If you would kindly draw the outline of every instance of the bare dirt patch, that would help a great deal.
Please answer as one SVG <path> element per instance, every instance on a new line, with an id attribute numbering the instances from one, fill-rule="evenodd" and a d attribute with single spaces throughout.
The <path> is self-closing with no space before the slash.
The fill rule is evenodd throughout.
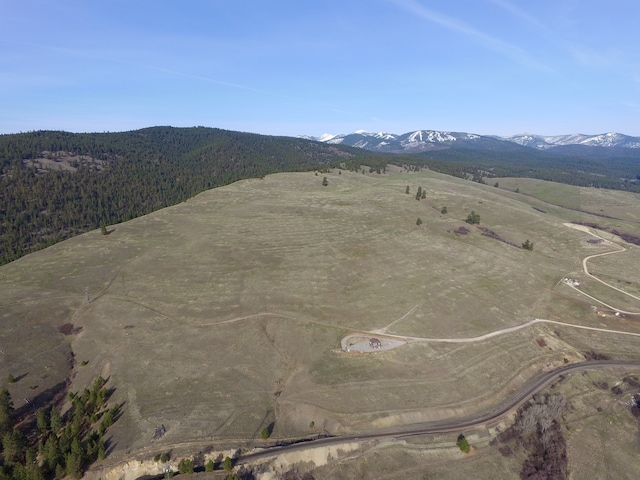
<path id="1" fill-rule="evenodd" d="M 43 173 L 49 170 L 57 170 L 61 171 L 74 172 L 82 165 L 88 166 L 97 170 L 103 170 L 105 161 L 86 155 L 79 155 L 62 151 L 55 152 L 43 151 L 39 157 L 32 159 L 23 161 L 24 165 L 35 167 L 39 173 Z"/>
<path id="2" fill-rule="evenodd" d="M 383 336 L 371 334 L 373 335 L 352 334 L 347 336 L 342 339 L 341 344 L 343 351 L 350 353 L 372 353 L 390 350 L 408 344 L 405 340 L 389 338 Z"/>
<path id="3" fill-rule="evenodd" d="M 58 331 L 64 335 L 66 336 L 69 335 L 76 334 L 83 330 L 81 326 L 77 327 L 73 326 L 75 325 L 71 323 L 65 323 L 65 324 L 59 327 L 58 326 Z"/>

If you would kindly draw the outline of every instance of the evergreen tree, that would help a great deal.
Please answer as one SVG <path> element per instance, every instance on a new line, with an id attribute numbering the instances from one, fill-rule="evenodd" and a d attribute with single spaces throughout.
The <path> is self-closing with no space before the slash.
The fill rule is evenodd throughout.
<path id="1" fill-rule="evenodd" d="M 13 404 L 10 393 L 7 389 L 0 389 L 0 435 L 3 435 L 11 430 L 11 417 L 13 410 Z"/>
<path id="2" fill-rule="evenodd" d="M 481 223 L 480 222 L 480 215 L 478 214 L 474 211 L 472 211 L 468 216 L 465 222 L 470 224 L 472 225 Z"/>
<path id="3" fill-rule="evenodd" d="M 9 432 L 6 432 L 2 438 L 2 443 L 4 455 L 5 463 L 9 464 L 13 464 L 23 460 L 26 452 L 27 443 L 27 439 L 23 433 L 17 429 Z"/>
<path id="4" fill-rule="evenodd" d="M 26 466 L 25 472 L 26 476 L 26 480 L 45 480 L 44 475 L 39 466 L 36 462 L 29 462 Z"/>
<path id="5" fill-rule="evenodd" d="M 190 474 L 194 473 L 194 467 L 193 460 L 191 459 L 182 459 L 179 463 L 178 469 L 179 473 L 184 474 Z"/>
<path id="6" fill-rule="evenodd" d="M 97 455 L 98 460 L 104 460 L 106 457 L 106 445 L 103 439 L 100 439 L 98 446 Z"/>
<path id="7" fill-rule="evenodd" d="M 48 439 L 45 442 L 42 454 L 44 463 L 48 470 L 52 472 L 55 472 L 58 465 L 62 460 L 62 455 L 59 449 L 58 444 L 58 438 L 54 435 L 50 435 Z"/>
<path id="8" fill-rule="evenodd" d="M 528 239 L 522 244 L 522 248 L 526 250 L 531 251 L 533 250 L 533 243 L 528 240 L 530 239 Z"/>
<path id="9" fill-rule="evenodd" d="M 42 408 L 37 409 L 36 416 L 36 422 L 37 428 L 39 433 L 42 434 L 46 433 L 49 429 L 50 424 L 49 415 L 46 409 Z"/>
<path id="10" fill-rule="evenodd" d="M 63 426 L 63 422 L 59 412 L 58 408 L 54 406 L 51 410 L 49 417 L 50 419 L 50 431 L 56 436 Z"/>
<path id="11" fill-rule="evenodd" d="M 467 440 L 463 434 L 460 434 L 457 439 L 457 445 L 463 453 L 469 453 L 471 449 L 470 445 Z"/>
<path id="12" fill-rule="evenodd" d="M 69 452 L 66 456 L 65 463 L 66 468 L 66 473 L 75 479 L 79 479 L 82 477 L 83 469 L 83 462 L 82 457 L 80 453 Z"/>
<path id="13" fill-rule="evenodd" d="M 58 479 L 62 479 L 66 474 L 66 470 L 63 464 L 61 463 L 60 463 L 56 466 L 55 473 L 55 477 Z"/>

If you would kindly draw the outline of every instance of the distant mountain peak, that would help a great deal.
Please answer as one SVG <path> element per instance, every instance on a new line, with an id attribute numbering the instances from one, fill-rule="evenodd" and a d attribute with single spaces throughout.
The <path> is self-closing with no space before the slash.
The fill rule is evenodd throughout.
<path id="1" fill-rule="evenodd" d="M 471 133 L 430 130 L 418 130 L 399 135 L 385 132 L 374 133 L 366 130 L 358 130 L 349 134 L 324 134 L 314 140 L 331 144 L 338 144 L 361 148 L 373 151 L 392 153 L 417 153 L 425 151 L 439 150 L 456 147 L 463 148 L 479 148 L 497 150 L 513 150 L 516 145 L 542 150 L 548 150 L 560 147 L 575 146 L 609 148 L 613 147 L 624 148 L 640 148 L 640 137 L 633 137 L 615 132 L 611 132 L 595 135 L 576 134 L 549 136 L 525 133 L 508 137 L 486 136 Z"/>
<path id="2" fill-rule="evenodd" d="M 321 142 L 327 142 L 337 136 L 334 134 L 324 133 L 326 134 L 322 134 L 317 140 Z M 304 137 L 307 138 L 312 138 L 310 137 Z"/>
<path id="3" fill-rule="evenodd" d="M 571 146 L 578 145 L 596 147 L 640 148 L 640 137 L 633 137 L 614 132 L 605 133 L 595 135 L 575 134 L 551 136 L 546 136 L 530 134 L 515 135 L 503 139 L 522 145 L 544 150 L 561 146 Z"/>

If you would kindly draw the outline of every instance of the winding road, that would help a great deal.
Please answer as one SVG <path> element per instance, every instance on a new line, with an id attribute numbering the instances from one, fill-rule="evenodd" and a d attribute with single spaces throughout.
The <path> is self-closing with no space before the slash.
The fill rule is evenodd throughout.
<path id="1" fill-rule="evenodd" d="M 579 371 L 601 368 L 640 368 L 640 362 L 606 360 L 600 360 L 564 366 L 551 371 L 545 372 L 532 379 L 514 394 L 490 409 L 470 416 L 447 419 L 406 427 L 399 427 L 389 430 L 319 438 L 312 440 L 300 441 L 292 444 L 267 448 L 261 451 L 239 456 L 235 463 L 239 465 L 280 455 L 286 453 L 319 447 L 324 447 L 356 442 L 375 440 L 394 439 L 438 433 L 459 433 L 463 430 L 481 426 L 496 421 L 506 414 L 520 406 L 536 393 L 544 388 L 558 377 Z"/>
<path id="2" fill-rule="evenodd" d="M 586 326 L 537 318 L 523 324 L 494 331 L 477 337 L 459 338 L 431 338 L 396 335 L 387 333 L 388 329 L 393 325 L 404 319 L 416 309 L 417 305 L 409 310 L 406 314 L 392 322 L 384 328 L 368 331 L 355 332 L 344 337 L 341 342 L 342 350 L 349 352 L 369 353 L 375 351 L 388 350 L 412 343 L 467 343 L 483 341 L 490 338 L 523 329 L 538 323 L 549 323 L 579 329 L 595 331 L 612 334 L 635 336 L 640 337 L 640 334 L 616 330 Z M 582 231 L 618 248 L 618 250 L 610 251 L 592 255 L 585 257 L 582 261 L 583 270 L 586 275 L 612 289 L 640 301 L 640 297 L 634 295 L 607 283 L 590 273 L 587 266 L 588 260 L 598 257 L 627 251 L 625 248 L 592 232 L 589 228 L 581 225 L 565 224 L 565 226 Z M 359 349 L 354 348 L 354 340 L 373 335 L 383 335 L 381 348 L 368 348 L 365 341 L 363 348 Z M 592 296 L 570 284 L 565 281 L 565 285 L 598 303 L 617 312 L 632 315 L 640 315 L 640 312 L 631 312 L 619 309 L 604 302 Z"/>
<path id="3" fill-rule="evenodd" d="M 614 246 L 618 248 L 617 250 L 596 254 L 585 257 L 582 261 L 583 272 L 589 277 L 608 287 L 634 299 L 640 301 L 640 297 L 627 292 L 602 280 L 589 272 L 588 269 L 587 264 L 589 260 L 594 258 L 613 254 L 622 253 L 628 251 L 624 247 L 595 233 L 588 228 L 580 225 L 568 224 L 564 224 L 567 226 L 587 233 L 607 243 L 606 244 Z M 568 283 L 566 285 L 593 300 L 613 310 L 623 313 L 633 315 L 640 315 L 640 312 L 630 312 L 618 309 L 588 294 Z"/>
<path id="4" fill-rule="evenodd" d="M 460 433 L 465 430 L 483 426 L 496 421 L 519 407 L 535 394 L 543 389 L 559 377 L 586 370 L 608 368 L 640 369 L 640 361 L 597 360 L 563 366 L 550 371 L 543 372 L 528 381 L 517 391 L 510 396 L 505 398 L 489 409 L 466 416 L 355 434 L 330 436 L 299 440 L 289 444 L 270 447 L 238 456 L 233 463 L 239 465 L 265 460 L 284 454 L 312 449 L 360 442 L 402 438 L 439 433 Z M 410 343 L 428 342 L 461 343 L 479 342 L 494 337 L 517 331 L 539 323 L 545 323 L 611 334 L 640 337 L 640 333 L 635 333 L 573 324 L 551 320 L 536 318 L 523 324 L 491 332 L 477 337 L 461 338 L 429 338 L 404 336 L 387 333 L 388 329 L 408 316 L 416 309 L 417 305 L 382 329 L 352 333 L 342 338 L 341 345 L 344 351 L 353 351 L 353 341 L 375 336 L 387 342 L 387 348 L 369 349 L 365 351 L 376 351 L 398 347 Z M 583 270 L 587 276 L 613 289 L 639 300 L 640 298 L 607 283 L 590 274 L 587 267 L 588 260 L 597 257 L 627 251 L 624 247 L 603 238 L 582 226 L 566 225 L 584 231 L 620 249 L 588 256 L 582 260 Z M 604 303 L 567 283 L 564 283 L 582 294 L 618 312 L 632 314 L 640 314 L 640 312 L 625 312 Z M 265 313 L 256 315 L 229 320 L 227 322 L 239 321 L 263 315 L 275 315 Z"/>

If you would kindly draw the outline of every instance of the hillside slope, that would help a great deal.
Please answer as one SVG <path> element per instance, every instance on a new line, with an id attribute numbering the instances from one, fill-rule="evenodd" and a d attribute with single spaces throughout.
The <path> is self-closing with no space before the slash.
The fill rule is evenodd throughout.
<path id="1" fill-rule="evenodd" d="M 13 260 L 27 253 L 88 230 L 130 219 L 185 200 L 204 190 L 245 178 L 258 177 L 274 172 L 316 169 L 353 158 L 366 158 L 372 154 L 347 147 L 337 147 L 295 138 L 267 136 L 200 127 L 194 128 L 154 127 L 130 132 L 83 134 L 49 131 L 0 136 L 0 264 Z"/>
<path id="2" fill-rule="evenodd" d="M 562 225 L 571 221 L 593 221 L 640 235 L 638 196 L 620 191 L 593 198 L 602 191 L 575 187 L 562 189 L 563 202 L 553 202 L 553 184 L 525 182 L 518 193 L 430 172 L 373 174 L 332 171 L 321 176 L 308 172 L 270 175 L 206 191 L 185 202 L 112 227 L 109 236 L 94 230 L 0 267 L 1 342 L 3 346 L 0 379 L 12 373 L 23 378 L 9 387 L 14 398 L 30 398 L 40 406 L 48 391 L 69 377 L 71 390 L 80 391 L 98 375 L 106 377 L 125 413 L 113 428 L 107 462 L 114 464 L 135 457 L 148 459 L 167 450 L 189 454 L 261 445 L 260 431 L 267 426 L 278 441 L 322 434 L 359 433 L 470 414 L 493 406 L 541 370 L 585 360 L 585 352 L 592 350 L 618 358 L 638 359 L 638 337 L 617 336 L 542 324 L 513 333 L 468 343 L 412 342 L 398 349 L 366 355 L 341 352 L 340 340 L 349 333 L 429 338 L 471 338 L 521 324 L 538 317 L 587 326 L 639 333 L 639 327 L 628 318 L 621 318 L 559 282 L 563 277 L 581 278 L 585 292 L 604 297 L 630 311 L 640 311 L 640 306 L 581 274 L 583 257 L 607 251 L 607 244 L 589 243 L 589 234 Z M 634 248 L 593 261 L 594 271 L 633 293 L 640 289 L 637 265 L 640 253 Z M 604 213 L 615 208 L 617 220 L 580 213 L 597 203 Z M 471 226 L 464 221 L 472 210 L 480 216 L 480 226 Z M 58 329 L 70 322 L 75 333 L 65 336 Z M 634 429 L 615 434 L 632 442 Z M 535 244 L 532 252 L 518 247 L 527 239 Z M 167 434 L 154 440 L 154 431 L 163 424 Z M 416 200 L 418 186 L 426 197 Z"/>

